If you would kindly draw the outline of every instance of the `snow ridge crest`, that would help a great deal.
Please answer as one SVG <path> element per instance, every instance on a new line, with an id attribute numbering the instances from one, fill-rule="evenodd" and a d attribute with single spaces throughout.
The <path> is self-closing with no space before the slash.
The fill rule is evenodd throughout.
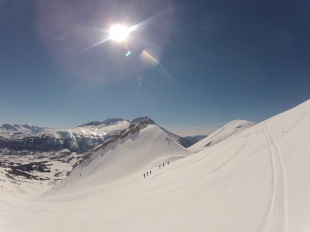
<path id="1" fill-rule="evenodd" d="M 130 135 L 130 134 L 134 134 L 138 132 L 142 129 L 146 127 L 150 122 L 147 117 L 145 120 L 139 120 L 139 122 L 137 123 L 131 123 L 128 128 L 123 130 L 119 132 L 119 134 L 114 135 L 107 141 L 98 146 L 86 153 L 82 159 L 74 164 L 73 166 L 73 170 L 75 168 L 84 162 L 89 161 L 90 161 L 91 157 L 93 154 L 93 153 L 105 148 L 110 144 L 111 144 L 118 141 L 119 140 L 124 139 Z"/>

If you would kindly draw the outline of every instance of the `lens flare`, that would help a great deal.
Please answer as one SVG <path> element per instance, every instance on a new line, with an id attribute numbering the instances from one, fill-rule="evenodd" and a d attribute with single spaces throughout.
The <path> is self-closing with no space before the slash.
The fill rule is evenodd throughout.
<path id="1" fill-rule="evenodd" d="M 126 41 L 128 37 L 130 32 L 130 28 L 127 27 L 123 25 L 119 24 L 114 24 L 116 25 L 111 26 L 109 30 L 109 38 L 115 41 L 120 43 Z"/>
<path id="2" fill-rule="evenodd" d="M 160 58 L 161 52 L 153 49 L 144 49 L 141 54 L 140 57 L 141 62 L 145 65 L 151 67 L 157 67 L 161 74 L 169 79 L 173 79 L 171 75 L 167 72 L 166 68 L 160 63 Z"/>
<path id="3" fill-rule="evenodd" d="M 161 58 L 163 50 L 169 41 L 175 18 L 176 7 L 173 0 L 157 1 L 153 1 L 152 4 L 145 4 L 145 0 L 127 0 L 120 4 L 119 1 L 93 0 L 91 5 L 83 0 L 66 1 L 58 0 L 53 1 L 38 1 L 36 9 L 38 23 L 37 24 L 39 33 L 43 43 L 50 54 L 71 73 L 75 76 L 87 79 L 102 81 L 109 81 L 122 80 L 127 78 L 131 78 L 149 69 L 153 69 L 160 72 L 164 76 L 168 76 L 166 69 L 161 64 Z"/>
<path id="4" fill-rule="evenodd" d="M 148 49 L 144 49 L 142 52 L 140 57 L 142 62 L 143 62 L 147 65 L 151 66 L 155 66 L 159 65 L 159 56 L 155 54 L 157 53 Z"/>

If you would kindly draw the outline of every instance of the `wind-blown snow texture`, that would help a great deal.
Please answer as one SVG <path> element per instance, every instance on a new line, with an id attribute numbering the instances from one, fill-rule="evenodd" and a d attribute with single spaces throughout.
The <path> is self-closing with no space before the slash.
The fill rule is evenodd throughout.
<path id="1" fill-rule="evenodd" d="M 265 232 L 305 232 L 310 230 L 310 100 L 293 109 L 276 116 L 232 136 L 221 142 L 192 155 L 168 137 L 166 133 L 155 125 L 149 125 L 123 139 L 119 139 L 91 154 L 89 158 L 77 166 L 63 183 L 46 193 L 40 195 L 32 193 L 27 195 L 23 186 L 15 187 L 9 182 L 1 182 L 0 195 L 0 231 L 113 231 L 168 231 Z M 151 170 L 153 172 L 144 178 L 143 174 Z"/>

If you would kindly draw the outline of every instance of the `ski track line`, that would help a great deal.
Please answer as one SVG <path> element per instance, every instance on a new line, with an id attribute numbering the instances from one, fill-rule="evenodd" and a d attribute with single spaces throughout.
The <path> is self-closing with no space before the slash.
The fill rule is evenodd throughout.
<path id="1" fill-rule="evenodd" d="M 218 167 L 213 171 L 210 173 L 213 173 L 219 170 L 220 168 L 233 159 L 245 148 L 245 142 L 242 142 L 241 146 L 240 147 L 236 152 L 236 153 L 233 154 L 232 157 L 231 157 L 226 160 Z M 178 166 L 176 167 L 184 167 L 190 165 L 194 163 L 199 162 L 204 159 L 208 158 L 212 156 L 212 154 L 208 154 L 210 155 L 199 157 L 201 158 L 196 158 L 191 161 L 187 163 L 181 164 Z M 243 138 L 241 139 L 245 140 L 247 136 L 246 137 L 242 136 L 242 137 L 239 138 Z"/>
<path id="2" fill-rule="evenodd" d="M 269 153 L 271 161 L 272 171 L 272 184 L 273 188 L 272 190 L 272 194 L 268 202 L 268 208 L 267 212 L 265 216 L 264 223 L 262 227 L 262 232 L 288 232 L 287 202 L 286 185 L 286 175 L 282 153 L 278 145 L 274 140 L 273 136 L 267 128 L 267 125 L 263 129 L 269 148 Z"/>
<path id="3" fill-rule="evenodd" d="M 20 206 L 11 204 L 6 202 L 2 200 L 0 200 L 0 202 L 6 205 L 10 206 L 14 208 L 23 210 L 33 212 L 37 212 L 34 210 L 30 209 Z"/>
<path id="4" fill-rule="evenodd" d="M 272 133 L 270 133 L 272 141 L 273 145 L 274 144 L 276 152 L 277 152 L 282 173 L 282 187 L 283 203 L 283 210 L 282 208 L 284 215 L 284 230 L 282 231 L 287 232 L 288 230 L 288 209 L 287 190 L 287 178 L 285 165 L 282 152 L 279 145 L 278 144 L 274 139 Z"/>
<path id="5" fill-rule="evenodd" d="M 222 163 L 214 170 L 210 173 L 214 173 L 221 169 L 224 166 L 231 161 L 241 153 L 241 151 L 245 148 L 245 144 L 243 141 L 241 145 L 239 148 L 232 156 L 227 159 Z M 205 178 L 205 176 L 201 176 L 203 177 L 199 177 L 185 184 L 183 184 L 170 190 L 164 193 L 168 193 L 173 192 L 180 189 L 187 187 L 187 186 L 195 183 Z M 197 162 L 207 157 L 204 157 L 197 160 L 191 162 L 186 165 L 191 164 Z M 173 170 L 174 169 L 168 171 L 168 172 Z M 180 167 L 179 165 L 178 167 Z"/>
<path id="6" fill-rule="evenodd" d="M 217 172 L 219 170 L 224 166 L 231 161 L 245 148 L 245 144 L 243 142 L 240 147 L 231 157 L 226 160 L 214 170 L 211 172 L 213 173 Z"/>

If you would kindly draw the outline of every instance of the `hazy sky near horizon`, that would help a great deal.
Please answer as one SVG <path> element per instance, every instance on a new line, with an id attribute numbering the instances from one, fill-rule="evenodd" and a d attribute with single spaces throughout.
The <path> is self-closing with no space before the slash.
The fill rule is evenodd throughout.
<path id="1" fill-rule="evenodd" d="M 0 123 L 30 124 L 58 128 L 70 128 L 86 122 L 95 120 L 102 121 L 110 117 L 118 117 L 129 119 L 141 116 L 149 116 L 157 123 L 175 132 L 199 133 L 217 128 L 234 119 L 243 119 L 259 122 L 294 106 L 310 98 L 310 0 L 155 0 L 151 1 L 137 0 L 0 0 Z M 107 39 L 107 29 L 115 23 L 123 23 L 137 28 L 129 35 L 128 42 L 120 44 Z"/>

